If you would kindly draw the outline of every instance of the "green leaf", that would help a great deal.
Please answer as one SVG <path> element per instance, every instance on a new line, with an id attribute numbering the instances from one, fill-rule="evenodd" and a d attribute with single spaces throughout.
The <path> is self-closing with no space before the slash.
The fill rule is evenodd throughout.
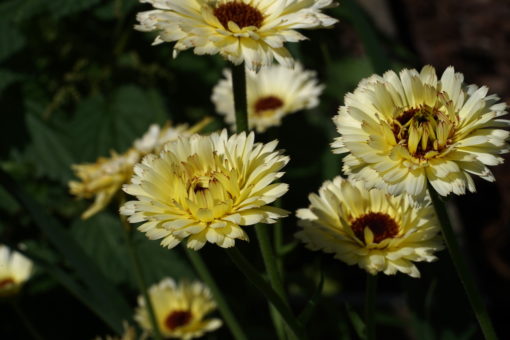
<path id="1" fill-rule="evenodd" d="M 23 75 L 18 73 L 16 73 L 6 69 L 0 69 L 0 96 L 4 90 L 9 86 L 14 83 L 23 79 Z"/>
<path id="2" fill-rule="evenodd" d="M 53 17 L 58 18 L 62 17 L 82 11 L 91 7 L 96 4 L 100 2 L 100 0 L 53 0 L 47 2 L 48 9 Z"/>
<path id="3" fill-rule="evenodd" d="M 345 308 L 350 321 L 355 331 L 355 332 L 360 339 L 366 339 L 366 326 L 364 322 L 357 312 L 353 310 L 349 303 L 345 303 Z"/>
<path id="4" fill-rule="evenodd" d="M 20 50 L 22 49 L 25 43 L 25 38 L 17 28 L 11 24 L 5 21 L 0 21 L 0 62 L 1 62 Z"/>
<path id="5" fill-rule="evenodd" d="M 317 308 L 318 302 L 320 299 L 324 284 L 324 274 L 321 269 L 319 281 L 315 290 L 312 296 L 307 302 L 307 304 L 303 311 L 300 314 L 298 318 L 300 322 L 305 326 L 310 320 Z"/>

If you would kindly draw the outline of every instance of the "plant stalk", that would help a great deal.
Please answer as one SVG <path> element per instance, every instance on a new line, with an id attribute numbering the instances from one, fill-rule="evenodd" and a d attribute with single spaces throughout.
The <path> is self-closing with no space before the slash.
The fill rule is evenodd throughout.
<path id="1" fill-rule="evenodd" d="M 375 323 L 375 304 L 376 296 L 377 280 L 377 276 L 367 273 L 366 289 L 365 302 L 365 313 L 366 335 L 366 340 L 376 340 Z"/>
<path id="2" fill-rule="evenodd" d="M 11 301 L 11 304 L 17 315 L 18 315 L 22 322 L 26 330 L 29 332 L 33 339 L 38 340 L 43 340 L 43 338 L 34 326 L 30 320 L 25 314 L 23 310 L 18 303 L 18 302 L 15 297 L 14 299 L 15 300 Z"/>
<path id="3" fill-rule="evenodd" d="M 232 73 L 232 77 L 234 100 L 234 105 L 236 117 L 236 130 L 238 134 L 244 131 L 248 132 L 248 123 L 247 100 L 246 81 L 245 66 L 243 62 L 242 64 L 238 65 L 233 65 L 233 63 L 231 67 Z"/>

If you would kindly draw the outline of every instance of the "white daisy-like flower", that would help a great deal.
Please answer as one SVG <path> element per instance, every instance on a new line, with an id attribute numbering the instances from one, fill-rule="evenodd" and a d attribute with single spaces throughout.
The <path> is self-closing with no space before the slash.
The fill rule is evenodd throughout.
<path id="1" fill-rule="evenodd" d="M 344 159 L 344 172 L 353 178 L 364 181 L 367 186 L 385 188 L 393 194 L 406 192 L 415 196 L 424 197 L 428 181 L 439 194 L 445 196 L 451 193 L 464 194 L 466 190 L 475 191 L 472 174 L 489 181 L 495 181 L 488 167 L 502 163 L 504 159 L 499 155 L 510 151 L 506 141 L 510 133 L 502 128 L 510 126 L 510 121 L 499 118 L 507 113 L 505 103 L 501 103 L 496 95 L 488 95 L 488 87 L 464 84 L 462 73 L 455 73 L 453 67 L 447 68 L 439 80 L 433 67 L 426 66 L 420 71 L 403 69 L 398 76 L 394 71 L 387 71 L 382 77 L 375 75 L 362 81 L 354 92 L 345 95 L 345 105 L 340 107 L 339 114 L 333 119 L 341 136 L 331 145 L 336 153 L 349 153 Z"/>
<path id="2" fill-rule="evenodd" d="M 157 323 L 163 337 L 168 338 L 178 338 L 183 340 L 187 340 L 203 336 L 206 332 L 210 332 L 218 329 L 222 324 L 222 320 L 215 318 L 206 319 L 207 314 L 211 313 L 216 309 L 216 305 L 208 288 L 200 282 L 183 282 L 176 284 L 174 280 L 170 278 L 165 278 L 159 283 L 154 285 L 149 288 L 149 297 L 152 303 Z M 138 304 L 134 318 L 145 331 L 152 334 L 152 328 L 144 298 L 139 295 Z"/>
<path id="3" fill-rule="evenodd" d="M 32 261 L 16 251 L 11 251 L 6 245 L 0 245 L 0 297 L 15 295 L 21 288 L 24 283 L 29 279 L 32 273 L 33 267 Z"/>
<path id="4" fill-rule="evenodd" d="M 311 109 L 319 104 L 319 96 L 325 86 L 319 85 L 315 71 L 305 71 L 299 62 L 293 69 L 278 65 L 274 65 L 264 68 L 257 73 L 249 70 L 246 74 L 248 113 L 249 128 L 254 128 L 260 133 L 272 126 L 280 125 L 283 117 L 289 114 L 305 109 Z M 224 70 L 224 78 L 213 88 L 212 100 L 216 106 L 216 111 L 225 116 L 225 120 L 235 129 L 235 114 L 231 70 Z"/>
<path id="5" fill-rule="evenodd" d="M 336 258 L 350 265 L 356 265 L 374 275 L 380 272 L 390 275 L 400 272 L 419 278 L 420 274 L 414 263 L 422 261 L 430 262 L 436 260 L 434 252 L 444 248 L 439 234 L 440 228 L 433 208 L 428 201 L 417 203 L 408 195 L 393 196 L 382 190 L 374 188 L 367 190 L 362 182 L 347 180 L 337 177 L 332 181 L 326 181 L 319 190 L 319 195 L 313 193 L 308 197 L 311 203 L 308 208 L 298 210 L 299 225 L 303 229 L 295 234 L 310 250 L 319 250 L 334 254 Z"/>
<path id="6" fill-rule="evenodd" d="M 241 226 L 246 226 L 258 223 L 273 223 L 279 218 L 287 216 L 287 211 L 269 205 L 284 194 L 288 189 L 288 185 L 283 183 L 272 183 L 284 174 L 280 171 L 287 163 L 289 158 L 276 150 L 277 140 L 266 144 L 256 143 L 254 133 L 229 136 L 225 129 L 220 133 L 214 133 L 208 136 L 193 135 L 189 138 L 180 138 L 174 142 L 166 144 L 160 155 L 150 154 L 135 166 L 131 183 L 123 188 L 126 193 L 136 197 L 136 200 L 126 202 L 121 208 L 121 213 L 128 216 L 128 221 L 132 223 L 144 222 L 138 229 L 151 239 L 162 239 L 161 244 L 169 248 L 174 247 L 187 237 L 187 247 L 197 250 L 201 248 L 208 242 L 227 248 L 235 245 L 235 239 L 248 240 L 248 236 Z"/>
<path id="7" fill-rule="evenodd" d="M 295 42 L 307 39 L 296 29 L 311 29 L 331 26 L 338 21 L 320 12 L 322 9 L 334 5 L 333 0 L 173 0 L 139 0 L 151 4 L 157 9 L 139 13 L 137 17 L 139 24 L 135 28 L 141 31 L 157 31 L 158 35 L 154 43 L 174 42 L 174 57 L 180 51 L 193 48 L 195 54 L 220 54 L 236 65 L 245 62 L 249 69 L 255 70 L 270 65 L 274 57 L 279 63 L 290 66 L 293 61 L 291 55 L 284 46 L 284 42 Z"/>

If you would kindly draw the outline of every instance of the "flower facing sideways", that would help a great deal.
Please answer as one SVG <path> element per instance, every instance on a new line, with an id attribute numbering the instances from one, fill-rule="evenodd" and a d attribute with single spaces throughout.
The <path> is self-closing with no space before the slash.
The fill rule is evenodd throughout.
<path id="1" fill-rule="evenodd" d="M 278 65 L 273 65 L 262 69 L 257 73 L 248 70 L 246 79 L 247 83 L 248 118 L 250 128 L 256 128 L 257 132 L 264 132 L 268 127 L 280 125 L 283 116 L 305 109 L 310 109 L 317 106 L 319 102 L 318 98 L 324 87 L 318 84 L 315 72 L 303 70 L 301 64 L 297 63 L 293 69 Z M 219 113 L 225 115 L 225 121 L 235 128 L 235 114 L 231 70 L 225 70 L 225 77 L 216 86 L 213 91 L 212 99 Z"/>
<path id="2" fill-rule="evenodd" d="M 272 183 L 284 174 L 280 171 L 287 163 L 289 158 L 276 151 L 277 140 L 267 144 L 255 143 L 253 133 L 228 136 L 225 129 L 220 133 L 214 133 L 209 136 L 194 135 L 189 138 L 180 138 L 176 141 L 165 145 L 164 150 L 158 155 L 147 155 L 134 169 L 135 173 L 130 184 L 123 187 L 125 192 L 136 197 L 136 200 L 126 202 L 121 208 L 121 213 L 129 216 L 128 220 L 132 223 L 144 222 L 138 229 L 143 232 L 151 239 L 162 239 L 161 244 L 169 248 L 174 247 L 187 237 L 187 247 L 197 250 L 202 248 L 207 241 L 225 248 L 234 246 L 236 239 L 247 240 L 248 236 L 241 226 L 252 225 L 258 223 L 273 223 L 278 219 L 287 215 L 286 211 L 268 205 L 284 194 L 288 188 L 284 183 Z"/>
<path id="3" fill-rule="evenodd" d="M 506 141 L 510 132 L 501 129 L 509 126 L 510 121 L 499 118 L 506 114 L 506 104 L 498 103 L 499 97 L 487 94 L 488 90 L 486 86 L 464 85 L 462 74 L 454 72 L 453 67 L 447 68 L 439 80 L 432 66 L 426 66 L 419 72 L 405 69 L 398 75 L 392 71 L 386 72 L 382 77 L 375 75 L 362 81 L 354 92 L 346 95 L 345 102 L 334 119 L 340 135 L 332 145 L 336 153 L 349 153 L 344 159 L 344 171 L 352 177 L 363 181 L 369 186 L 382 187 L 394 194 L 405 192 L 424 198 L 428 181 L 439 194 L 445 196 L 451 193 L 464 194 L 466 190 L 475 191 L 472 174 L 489 181 L 495 180 L 487 166 L 500 164 L 504 160 L 499 155 L 509 151 Z"/>
<path id="4" fill-rule="evenodd" d="M 305 243 L 308 248 L 334 254 L 336 258 L 350 265 L 357 265 L 374 275 L 379 272 L 390 274 L 401 272 L 419 278 L 420 274 L 413 262 L 425 261 L 430 262 L 437 258 L 432 253 L 443 248 L 439 233 L 440 229 L 432 206 L 427 203 L 417 203 L 408 195 L 393 196 L 382 190 L 374 188 L 367 191 L 361 182 L 347 180 L 337 177 L 332 181 L 326 181 L 319 190 L 319 195 L 313 193 L 309 197 L 311 204 L 307 209 L 301 209 L 296 212 L 302 229 L 295 236 Z"/>
<path id="5" fill-rule="evenodd" d="M 180 51 L 192 48 L 196 54 L 220 54 L 235 64 L 246 62 L 248 68 L 255 70 L 261 67 L 270 65 L 274 57 L 281 64 L 292 65 L 292 58 L 284 46 L 284 42 L 295 42 L 307 39 L 295 29 L 311 29 L 332 26 L 337 20 L 321 13 L 321 9 L 333 5 L 333 0 L 173 0 L 139 0 L 153 4 L 156 9 L 139 13 L 138 17 L 139 25 L 134 27 L 141 31 L 157 31 L 158 35 L 154 43 L 174 42 L 174 57 Z"/>
<path id="6" fill-rule="evenodd" d="M 0 297 L 10 296 L 16 294 L 32 274 L 33 264 L 30 260 L 16 251 L 11 251 L 6 245 L 0 245 Z"/>
<path id="7" fill-rule="evenodd" d="M 163 337 L 168 338 L 179 338 L 185 340 L 200 337 L 207 332 L 213 331 L 220 327 L 222 323 L 220 319 L 205 319 L 206 315 L 215 310 L 216 305 L 208 288 L 199 282 L 188 283 L 184 282 L 177 284 L 171 278 L 167 278 L 149 288 L 149 297 L 153 305 L 155 316 L 160 330 Z M 134 318 L 145 331 L 151 333 L 152 329 L 146 304 L 142 296 L 138 298 L 138 305 Z"/>

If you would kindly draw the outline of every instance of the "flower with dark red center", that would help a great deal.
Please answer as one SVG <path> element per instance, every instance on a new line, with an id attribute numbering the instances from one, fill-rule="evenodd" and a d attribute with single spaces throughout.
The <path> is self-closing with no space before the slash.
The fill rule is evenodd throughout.
<path id="1" fill-rule="evenodd" d="M 336 258 L 350 265 L 355 264 L 373 274 L 380 272 L 387 274 L 394 274 L 399 271 L 418 278 L 420 274 L 414 263 L 421 261 L 429 262 L 435 260 L 434 252 L 443 248 L 439 233 L 440 229 L 433 208 L 428 202 L 418 203 L 408 195 L 393 196 L 380 189 L 367 190 L 362 182 L 346 180 L 338 177 L 331 181 L 326 181 L 320 189 L 318 194 L 309 195 L 311 205 L 306 209 L 296 211 L 301 229 L 296 235 L 310 250 L 320 250 L 334 254 Z"/>

